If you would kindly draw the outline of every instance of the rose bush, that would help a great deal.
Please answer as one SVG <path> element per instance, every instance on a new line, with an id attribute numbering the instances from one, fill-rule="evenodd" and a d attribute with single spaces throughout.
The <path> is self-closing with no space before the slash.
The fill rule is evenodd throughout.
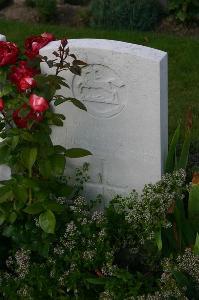
<path id="1" fill-rule="evenodd" d="M 53 35 L 49 33 L 44 33 L 39 36 L 28 37 L 25 42 L 25 49 L 20 52 L 18 47 L 14 43 L 8 42 L 0 42 L 0 109 L 1 113 L 0 124 L 0 135 L 3 140 L 0 145 L 0 161 L 10 167 L 12 176 L 10 180 L 1 182 L 0 193 L 0 222 L 4 233 L 11 227 L 15 228 L 20 224 L 24 225 L 23 220 L 30 221 L 30 215 L 35 213 L 35 206 L 40 216 L 40 224 L 41 232 L 52 233 L 56 230 L 56 214 L 61 211 L 59 205 L 53 202 L 53 199 L 62 196 L 72 197 L 74 191 L 73 187 L 59 181 L 59 176 L 63 176 L 67 156 L 73 157 L 90 155 L 89 151 L 82 149 L 66 149 L 58 145 L 53 145 L 50 137 L 51 131 L 51 125 L 62 126 L 65 115 L 55 113 L 52 106 L 68 101 L 72 102 L 79 108 L 86 110 L 85 106 L 81 102 L 76 99 L 55 95 L 56 91 L 63 86 L 68 87 L 64 80 L 59 74 L 62 70 L 67 68 L 71 72 L 81 75 L 81 66 L 86 64 L 76 59 L 75 55 L 70 54 L 67 39 L 62 40 L 58 49 L 54 52 L 55 58 L 53 61 L 48 61 L 48 59 L 39 55 L 39 50 L 51 41 L 55 39 Z M 40 73 L 40 62 L 46 63 L 55 69 L 55 75 L 45 75 Z M 69 57 L 71 62 L 66 62 Z M 15 238 L 8 234 L 9 238 Z M 43 238 L 48 241 L 49 237 Z"/>

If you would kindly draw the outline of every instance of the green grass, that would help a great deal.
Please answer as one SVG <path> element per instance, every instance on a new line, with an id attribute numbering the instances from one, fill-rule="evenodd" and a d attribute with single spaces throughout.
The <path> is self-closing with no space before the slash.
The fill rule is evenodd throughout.
<path id="1" fill-rule="evenodd" d="M 101 38 L 117 40 L 139 44 L 159 49 L 168 52 L 169 58 L 169 132 L 173 133 L 180 119 L 184 120 L 187 110 L 192 105 L 195 118 L 194 117 L 193 141 L 198 140 L 199 128 L 198 119 L 199 121 L 199 39 L 188 37 L 180 37 L 150 32 L 145 33 L 124 31 L 119 31 L 97 30 L 85 28 L 80 29 L 74 28 L 68 28 L 63 26 L 49 25 L 22 24 L 22 23 L 0 20 L 0 32 L 6 35 L 8 40 L 13 41 L 21 45 L 24 38 L 33 34 L 39 34 L 45 31 L 54 33 L 57 38 L 60 38 L 65 36 L 69 38 Z"/>

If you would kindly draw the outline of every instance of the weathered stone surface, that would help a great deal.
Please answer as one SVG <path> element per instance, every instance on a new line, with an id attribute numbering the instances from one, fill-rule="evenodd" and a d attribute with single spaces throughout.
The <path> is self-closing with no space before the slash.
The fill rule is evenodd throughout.
<path id="1" fill-rule="evenodd" d="M 125 193 L 134 188 L 141 190 L 145 184 L 159 180 L 163 171 L 164 162 L 167 151 L 168 126 L 167 121 L 168 116 L 167 81 L 167 54 L 161 51 L 142 46 L 115 41 L 88 39 L 69 40 L 71 53 L 75 53 L 78 58 L 87 62 L 88 66 L 83 69 L 81 78 L 68 72 L 61 74 L 70 86 L 70 90 L 62 89 L 61 94 L 74 97 L 82 101 L 87 107 L 88 112 L 81 111 L 69 103 L 61 105 L 56 109 L 66 115 L 66 120 L 64 128 L 58 128 L 53 131 L 54 142 L 69 147 L 82 147 L 91 151 L 94 155 L 85 159 L 71 159 L 68 163 L 68 168 L 72 170 L 86 161 L 90 162 L 90 181 L 87 185 L 87 193 L 91 198 L 100 193 L 108 200 L 116 193 Z M 58 48 L 59 40 L 43 48 L 40 54 L 52 57 L 52 52 Z M 42 71 L 54 73 L 52 69 L 42 66 Z"/>

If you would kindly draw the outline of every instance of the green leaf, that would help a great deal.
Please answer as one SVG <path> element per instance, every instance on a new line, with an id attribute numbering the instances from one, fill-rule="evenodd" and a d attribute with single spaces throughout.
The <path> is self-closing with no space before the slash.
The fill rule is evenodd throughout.
<path id="1" fill-rule="evenodd" d="M 6 144 L 0 144 L 0 164 L 3 164 L 7 162 L 10 154 L 10 149 L 8 145 Z"/>
<path id="2" fill-rule="evenodd" d="M 14 191 L 14 195 L 16 199 L 17 200 L 21 202 L 21 203 L 25 203 L 28 198 L 28 192 L 26 187 L 22 185 L 17 185 L 16 187 L 15 185 Z"/>
<path id="3" fill-rule="evenodd" d="M 34 203 L 30 205 L 23 210 L 25 213 L 33 215 L 41 213 L 44 209 L 44 208 L 42 203 Z"/>
<path id="4" fill-rule="evenodd" d="M 179 140 L 180 134 L 180 132 L 181 124 L 179 124 L 175 131 L 170 144 L 168 153 L 165 166 L 165 172 L 167 173 L 171 173 L 175 168 L 175 160 L 176 148 Z"/>
<path id="5" fill-rule="evenodd" d="M 176 280 L 176 281 L 180 287 L 186 287 L 188 283 L 188 279 L 187 278 L 182 272 L 173 270 L 172 273 L 174 277 Z"/>
<path id="6" fill-rule="evenodd" d="M 34 148 L 24 148 L 22 151 L 21 156 L 22 162 L 26 168 L 30 171 L 32 168 L 36 160 L 37 156 L 37 148 L 33 147 Z"/>
<path id="7" fill-rule="evenodd" d="M 184 141 L 181 153 L 179 160 L 179 162 L 177 164 L 177 169 L 184 168 L 182 169 L 186 169 L 186 168 L 188 161 L 189 152 L 191 140 L 191 130 L 189 130 L 191 129 L 187 130 Z"/>
<path id="8" fill-rule="evenodd" d="M 163 250 L 162 249 L 162 241 L 161 232 L 161 228 L 156 232 L 155 233 L 155 240 L 159 251 Z"/>
<path id="9" fill-rule="evenodd" d="M 0 213 L 0 224 L 1 226 L 4 222 L 6 218 L 5 214 Z"/>
<path id="10" fill-rule="evenodd" d="M 86 66 L 87 66 L 87 63 L 83 61 L 75 59 L 73 62 L 73 65 L 78 65 L 81 66 L 79 65 Z"/>
<path id="11" fill-rule="evenodd" d="M 58 154 L 51 156 L 51 164 L 53 171 L 54 174 L 57 175 L 62 175 L 64 171 L 65 167 L 66 160 L 64 155 Z"/>
<path id="12" fill-rule="evenodd" d="M 9 221 L 12 225 L 16 220 L 17 218 L 17 214 L 14 212 L 12 212 L 9 217 Z"/>
<path id="13" fill-rule="evenodd" d="M 56 220 L 54 213 L 50 210 L 45 211 L 47 212 L 42 213 L 39 217 L 39 222 L 40 226 L 43 230 L 43 231 L 47 233 L 51 233 L 53 234 L 55 230 Z"/>
<path id="14" fill-rule="evenodd" d="M 12 200 L 13 198 L 13 190 L 12 192 L 11 187 L 5 186 L 4 186 L 0 188 L 0 203 L 6 202 L 8 200 Z"/>
<path id="15" fill-rule="evenodd" d="M 195 243 L 193 250 L 193 251 L 195 255 L 199 255 L 199 235 L 197 232 Z"/>
<path id="16" fill-rule="evenodd" d="M 59 145 L 54 145 L 54 149 L 56 153 L 65 153 L 66 149 L 63 147 Z"/>
<path id="17" fill-rule="evenodd" d="M 57 189 L 55 192 L 57 196 L 62 197 L 68 197 L 73 193 L 74 189 L 74 187 L 65 185 L 65 186 L 60 187 L 58 191 Z"/>
<path id="18" fill-rule="evenodd" d="M 188 213 L 189 219 L 193 226 L 194 226 L 195 230 L 199 232 L 199 184 L 192 184 L 189 195 L 188 206 Z"/>
<path id="19" fill-rule="evenodd" d="M 92 155 L 90 151 L 80 148 L 70 148 L 72 149 L 67 149 L 65 152 L 65 156 L 71 158 L 77 158 L 84 157 L 90 155 Z"/>
<path id="20" fill-rule="evenodd" d="M 10 85 L 7 85 L 3 87 L 0 91 L 0 97 L 6 96 L 7 95 L 11 93 L 13 89 L 14 88 Z"/>
<path id="21" fill-rule="evenodd" d="M 70 102 L 74 105 L 79 108 L 85 111 L 87 111 L 87 108 L 86 107 L 82 102 L 75 98 L 68 97 L 68 98 L 61 96 L 55 96 L 55 100 L 56 99 L 54 103 L 55 106 L 57 106 L 65 102 L 71 101 Z"/>
<path id="22" fill-rule="evenodd" d="M 40 160 L 39 163 L 39 171 L 43 177 L 48 178 L 52 175 L 52 168 L 51 161 L 48 159 L 43 159 L 45 160 Z"/>
<path id="23" fill-rule="evenodd" d="M 107 283 L 107 279 L 98 277 L 99 278 L 87 278 L 86 281 L 91 284 L 98 285 L 105 285 Z"/>
<path id="24" fill-rule="evenodd" d="M 80 109 L 86 111 L 87 111 L 87 109 L 85 105 L 80 101 L 74 98 L 70 98 L 72 99 L 70 100 L 73 104 L 74 105 Z"/>
<path id="25" fill-rule="evenodd" d="M 64 208 L 63 205 L 60 204 L 56 202 L 51 202 L 47 201 L 49 202 L 44 203 L 45 208 L 52 210 L 54 212 L 59 213 L 63 212 Z"/>

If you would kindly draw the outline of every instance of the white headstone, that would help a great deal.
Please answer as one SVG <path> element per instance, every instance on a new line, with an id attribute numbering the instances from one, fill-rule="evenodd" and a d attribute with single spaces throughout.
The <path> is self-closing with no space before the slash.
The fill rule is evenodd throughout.
<path id="1" fill-rule="evenodd" d="M 88 39 L 69 40 L 70 52 L 75 54 L 78 58 L 87 62 L 88 66 L 83 68 L 81 77 L 74 75 L 69 72 L 64 72 L 60 75 L 65 78 L 71 89 L 62 89 L 60 93 L 66 96 L 71 96 L 80 100 L 86 105 L 88 112 L 82 111 L 68 103 L 58 106 L 57 111 L 66 114 L 66 119 L 64 127 L 55 129 L 53 133 L 54 142 L 68 148 L 79 147 L 90 150 L 94 155 L 81 159 L 70 159 L 66 165 L 72 169 L 86 161 L 90 163 L 90 180 L 86 187 L 87 195 L 91 198 L 101 193 L 107 201 L 117 193 L 124 194 L 135 188 L 139 191 L 143 188 L 144 184 L 155 182 L 161 178 L 167 149 L 168 137 L 168 120 L 167 53 L 158 50 L 142 46 L 117 41 Z M 53 58 L 52 52 L 56 50 L 61 42 L 57 41 L 49 44 L 41 50 L 40 54 Z M 49 69 L 43 65 L 42 70 L 48 73 L 54 73 L 53 69 Z"/>
<path id="2" fill-rule="evenodd" d="M 6 41 L 6 37 L 5 36 L 0 34 L 0 41 Z"/>

